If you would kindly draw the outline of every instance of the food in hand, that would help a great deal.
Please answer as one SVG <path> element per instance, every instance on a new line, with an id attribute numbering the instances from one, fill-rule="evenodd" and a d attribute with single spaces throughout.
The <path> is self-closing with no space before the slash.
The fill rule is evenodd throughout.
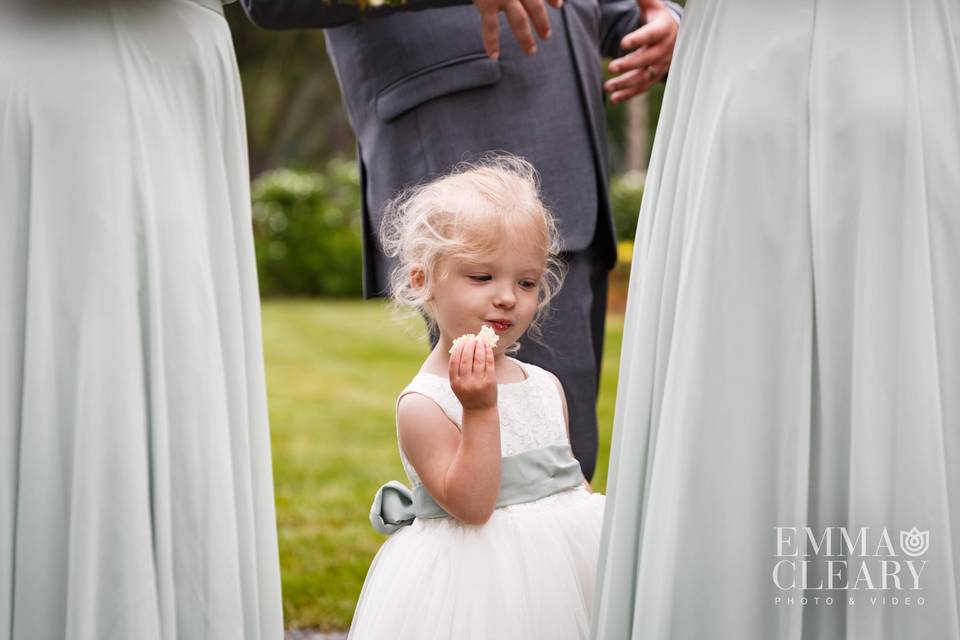
<path id="1" fill-rule="evenodd" d="M 489 345 L 491 349 L 495 348 L 500 338 L 491 327 L 487 325 L 483 325 L 478 334 L 465 334 L 455 339 L 449 351 L 451 355 L 458 345 L 471 339 L 476 339 Z"/>

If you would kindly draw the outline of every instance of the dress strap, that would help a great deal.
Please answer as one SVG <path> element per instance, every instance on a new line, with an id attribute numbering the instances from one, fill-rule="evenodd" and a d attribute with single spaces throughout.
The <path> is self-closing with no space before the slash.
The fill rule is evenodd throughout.
<path id="1" fill-rule="evenodd" d="M 416 393 L 426 396 L 435 402 L 449 419 L 455 424 L 458 430 L 462 427 L 462 406 L 453 392 L 447 379 L 438 375 L 419 372 L 401 393 L 398 400 L 407 394 Z"/>

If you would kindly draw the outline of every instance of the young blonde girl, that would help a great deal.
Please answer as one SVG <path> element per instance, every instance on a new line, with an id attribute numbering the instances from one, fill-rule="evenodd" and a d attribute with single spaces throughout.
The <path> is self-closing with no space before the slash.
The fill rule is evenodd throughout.
<path id="1" fill-rule="evenodd" d="M 398 262 L 392 282 L 395 302 L 425 314 L 440 339 L 397 402 L 397 427 L 401 458 L 413 491 L 394 481 L 377 492 L 370 518 L 376 528 L 391 535 L 372 562 L 353 620 L 350 639 L 579 639 L 587 636 L 604 501 L 603 496 L 591 493 L 570 450 L 564 392 L 555 375 L 509 356 L 526 330 L 536 337 L 536 324 L 562 280 L 555 223 L 538 196 L 535 172 L 528 162 L 509 156 L 494 156 L 409 191 L 389 206 L 382 228 L 383 246 Z M 497 333 L 496 347 L 475 338 L 453 344 L 460 335 L 479 333 L 485 325 Z"/>

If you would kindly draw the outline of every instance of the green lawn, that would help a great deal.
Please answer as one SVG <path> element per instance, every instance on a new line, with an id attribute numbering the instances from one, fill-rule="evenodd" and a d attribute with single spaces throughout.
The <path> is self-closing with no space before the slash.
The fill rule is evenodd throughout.
<path id="1" fill-rule="evenodd" d="M 274 471 L 286 625 L 291 628 L 347 629 L 369 563 L 386 537 L 376 533 L 368 522 L 368 508 L 378 486 L 390 479 L 406 480 L 397 451 L 393 412 L 395 398 L 419 367 L 427 352 L 427 343 L 418 339 L 423 327 L 417 317 L 399 321 L 382 302 L 332 301 L 270 301 L 263 303 L 263 326 L 272 434 Z M 602 492 L 605 487 L 622 325 L 621 316 L 609 318 L 600 404 L 600 451 L 594 489 Z"/>

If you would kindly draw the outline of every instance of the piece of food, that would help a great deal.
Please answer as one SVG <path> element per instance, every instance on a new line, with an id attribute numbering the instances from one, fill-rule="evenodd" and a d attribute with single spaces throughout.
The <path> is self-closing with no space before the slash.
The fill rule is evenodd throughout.
<path id="1" fill-rule="evenodd" d="M 456 347 L 461 343 L 471 339 L 476 339 L 489 345 L 491 349 L 495 348 L 500 338 L 491 327 L 487 325 L 483 325 L 478 334 L 465 334 L 459 337 L 454 340 L 449 352 L 452 354 Z"/>

